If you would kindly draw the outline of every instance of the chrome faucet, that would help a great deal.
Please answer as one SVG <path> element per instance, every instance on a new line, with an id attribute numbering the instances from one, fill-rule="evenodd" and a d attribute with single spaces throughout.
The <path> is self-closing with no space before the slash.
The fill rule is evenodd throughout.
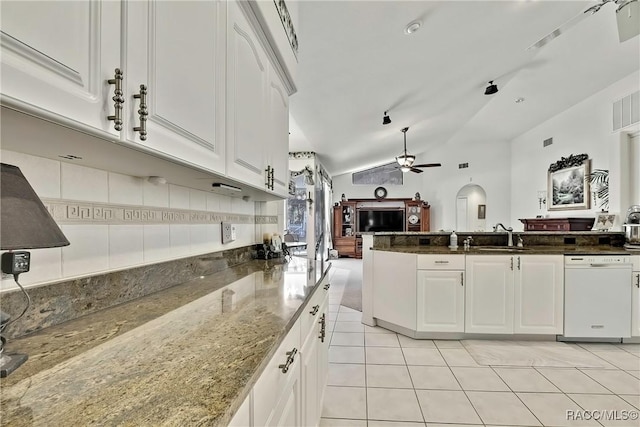
<path id="1" fill-rule="evenodd" d="M 512 235 L 513 230 L 511 227 L 507 228 L 501 223 L 497 223 L 493 228 L 494 233 L 495 232 L 499 231 L 499 227 L 503 227 L 501 228 L 508 233 L 508 245 L 509 247 L 513 247 L 513 233 Z"/>

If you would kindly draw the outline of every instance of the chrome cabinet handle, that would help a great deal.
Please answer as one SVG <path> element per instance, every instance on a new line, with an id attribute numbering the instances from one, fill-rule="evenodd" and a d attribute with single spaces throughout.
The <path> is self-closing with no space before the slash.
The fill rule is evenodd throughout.
<path id="1" fill-rule="evenodd" d="M 287 373 L 291 365 L 294 361 L 295 355 L 296 355 L 298 351 L 295 347 L 291 350 L 293 351 L 286 352 L 287 358 L 285 364 L 280 364 L 278 367 L 281 369 L 282 373 Z"/>
<path id="2" fill-rule="evenodd" d="M 315 305 L 314 307 L 313 305 L 313 308 L 309 313 L 315 316 L 318 313 L 320 305 L 319 307 L 319 305 Z"/>
<path id="3" fill-rule="evenodd" d="M 520 256 L 518 256 L 517 269 L 520 270 L 521 270 L 521 261 Z"/>
<path id="4" fill-rule="evenodd" d="M 120 69 L 116 67 L 114 78 L 107 80 L 107 83 L 115 85 L 114 94 L 112 98 L 114 102 L 115 114 L 107 117 L 107 119 L 114 122 L 114 128 L 118 131 L 122 130 L 122 112 L 124 101 L 122 87 L 123 75 Z"/>
<path id="5" fill-rule="evenodd" d="M 331 286 L 330 283 L 327 283 L 324 287 L 325 290 L 329 290 L 330 286 Z"/>
<path id="6" fill-rule="evenodd" d="M 138 111 L 140 123 L 140 126 L 132 128 L 133 130 L 140 133 L 140 138 L 143 142 L 147 139 L 147 135 L 146 124 L 148 114 L 147 103 L 147 86 L 143 84 L 140 86 L 140 90 L 139 94 L 134 94 L 133 97 L 135 99 L 140 99 L 140 106 Z"/>
<path id="7" fill-rule="evenodd" d="M 640 288 L 640 273 L 636 275 L 636 280 L 637 278 L 636 285 L 639 289 Z"/>
<path id="8" fill-rule="evenodd" d="M 326 316 L 324 312 L 321 317 L 319 322 L 321 326 L 320 333 L 319 338 L 323 344 L 326 336 Z"/>
<path id="9" fill-rule="evenodd" d="M 272 167 L 270 171 L 269 182 L 271 191 L 272 190 L 274 190 L 274 174 L 275 176 L 274 170 L 276 170 Z"/>
<path id="10" fill-rule="evenodd" d="M 461 286 L 464 286 L 464 274 L 462 271 L 460 274 L 460 282 Z"/>
<path id="11" fill-rule="evenodd" d="M 268 164 L 266 170 L 265 168 L 266 175 L 266 179 L 265 184 L 267 189 L 271 189 L 270 183 L 271 171 L 271 166 L 269 165 Z"/>
<path id="12" fill-rule="evenodd" d="M 436 264 L 447 264 L 450 262 L 448 261 L 443 261 L 437 260 L 433 262 Z"/>
<path id="13" fill-rule="evenodd" d="M 512 256 L 511 258 L 510 265 L 510 269 L 513 270 L 514 270 L 514 261 Z"/>

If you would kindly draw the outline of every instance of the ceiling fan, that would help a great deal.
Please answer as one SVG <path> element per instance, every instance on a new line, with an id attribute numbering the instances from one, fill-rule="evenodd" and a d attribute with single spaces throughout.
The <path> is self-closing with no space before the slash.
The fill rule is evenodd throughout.
<path id="1" fill-rule="evenodd" d="M 539 49 L 547 44 L 552 40 L 556 38 L 584 19 L 598 12 L 607 3 L 617 4 L 616 17 L 618 25 L 619 41 L 622 42 L 627 40 L 638 34 L 639 29 L 638 24 L 639 0 L 599 0 L 599 3 L 588 8 L 548 34 L 526 49 L 529 50 Z"/>
<path id="2" fill-rule="evenodd" d="M 411 171 L 417 173 L 422 173 L 423 171 L 418 168 L 433 167 L 439 167 L 442 165 L 439 163 L 432 163 L 415 165 L 415 155 L 407 154 L 406 141 L 406 132 L 410 128 L 406 127 L 400 130 L 404 135 L 404 149 L 403 153 L 395 158 L 399 166 L 398 167 L 402 172 L 406 172 Z"/>

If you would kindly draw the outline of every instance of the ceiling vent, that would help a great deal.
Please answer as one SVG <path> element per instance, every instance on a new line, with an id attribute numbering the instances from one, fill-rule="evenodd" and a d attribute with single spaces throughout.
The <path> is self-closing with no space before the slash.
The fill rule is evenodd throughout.
<path id="1" fill-rule="evenodd" d="M 613 103 L 613 130 L 614 132 L 621 129 L 636 123 L 640 122 L 640 91 L 637 91 Z"/>
<path id="2" fill-rule="evenodd" d="M 467 163 L 461 163 L 458 165 L 459 169 L 468 168 L 469 166 L 469 164 Z"/>
<path id="3" fill-rule="evenodd" d="M 543 148 L 549 146 L 553 144 L 553 138 L 548 138 L 543 141 Z"/>

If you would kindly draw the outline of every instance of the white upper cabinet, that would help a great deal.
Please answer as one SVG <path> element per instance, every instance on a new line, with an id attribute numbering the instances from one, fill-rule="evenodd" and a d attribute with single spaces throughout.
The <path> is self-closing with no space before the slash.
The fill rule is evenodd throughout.
<path id="1" fill-rule="evenodd" d="M 148 1 L 138 0 L 124 3 L 125 10 L 126 36 L 123 66 L 126 84 L 126 115 L 127 129 L 123 138 L 165 155 L 217 173 L 225 173 L 225 143 L 224 132 L 226 1 Z M 146 110 L 140 106 L 146 95 Z M 141 94 L 141 86 L 146 86 L 146 94 Z"/>
<path id="2" fill-rule="evenodd" d="M 53 119 L 59 119 L 69 123 L 76 123 L 80 127 L 87 126 L 119 136 L 119 131 L 114 128 L 114 121 L 107 120 L 107 116 L 116 115 L 113 101 L 115 86 L 106 82 L 114 77 L 116 68 L 121 68 L 120 55 L 120 19 L 121 3 L 114 1 L 3 1 L 1 19 L 1 89 L 3 104 Z"/>
<path id="3" fill-rule="evenodd" d="M 268 108 L 269 135 L 271 137 L 270 148 L 266 156 L 267 163 L 273 170 L 273 191 L 287 198 L 289 177 L 288 161 L 289 143 L 289 101 L 287 93 L 281 81 L 277 75 L 274 68 L 270 67 L 268 97 L 269 104 Z"/>
<path id="4" fill-rule="evenodd" d="M 631 258 L 634 265 L 633 269 L 632 278 L 632 333 L 631 333 L 633 337 L 640 337 L 640 256 L 635 256 Z"/>

